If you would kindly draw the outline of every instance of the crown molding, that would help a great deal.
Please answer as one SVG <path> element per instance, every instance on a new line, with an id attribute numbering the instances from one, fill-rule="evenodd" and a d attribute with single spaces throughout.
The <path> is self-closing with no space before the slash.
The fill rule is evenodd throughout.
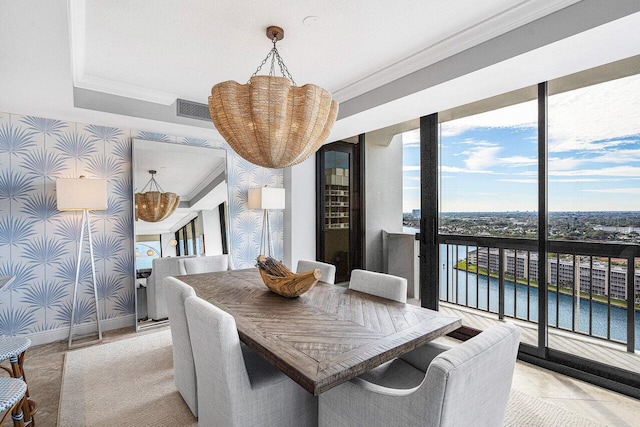
<path id="1" fill-rule="evenodd" d="M 576 3 L 581 0 L 525 0 L 499 13 L 419 51 L 360 79 L 344 87 L 333 92 L 333 98 L 340 102 L 346 101 L 404 76 L 412 73 L 496 37 Z"/>
<path id="2" fill-rule="evenodd" d="M 134 85 L 127 84 L 107 79 L 86 75 L 79 77 L 74 76 L 74 87 L 82 89 L 86 89 L 118 96 L 164 105 L 170 105 L 174 103 L 178 97 L 176 94 L 155 90 Z"/>
<path id="3" fill-rule="evenodd" d="M 86 74 L 85 70 L 86 50 L 85 36 L 86 32 L 86 0 L 67 0 L 67 5 L 71 66 L 73 77 L 73 87 L 80 88 L 140 100 L 165 105 L 171 105 L 179 97 L 175 94 L 142 87 Z"/>

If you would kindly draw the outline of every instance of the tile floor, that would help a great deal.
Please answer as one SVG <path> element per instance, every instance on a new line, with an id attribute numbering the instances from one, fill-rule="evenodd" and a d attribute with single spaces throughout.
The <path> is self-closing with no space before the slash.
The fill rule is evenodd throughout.
<path id="1" fill-rule="evenodd" d="M 617 393 L 523 362 L 518 361 L 516 368 L 512 387 L 520 391 L 539 398 L 549 403 L 580 414 L 608 426 L 618 426 L 623 427 L 640 426 L 640 401 L 624 395 Z"/>
<path id="2" fill-rule="evenodd" d="M 519 361 L 516 366 L 513 384 L 515 389 L 542 399 L 550 403 L 581 414 L 607 426 L 640 426 L 640 401 L 632 398 Z M 25 369 L 29 383 L 32 398 L 38 403 L 39 409 L 36 419 L 37 427 L 56 426 L 66 342 L 63 341 L 34 347 L 28 351 L 25 363 Z M 104 343 L 132 336 L 136 332 L 131 328 L 104 332 Z M 459 342 L 450 338 L 440 338 L 443 343 L 454 345 Z M 160 329 L 153 329 L 145 333 L 152 333 Z M 10 426 L 12 422 L 7 422 L 5 426 Z"/>

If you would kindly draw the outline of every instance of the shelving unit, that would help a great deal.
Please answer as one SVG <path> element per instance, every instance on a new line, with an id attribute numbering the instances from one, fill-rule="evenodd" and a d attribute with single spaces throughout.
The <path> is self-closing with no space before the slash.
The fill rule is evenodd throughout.
<path id="1" fill-rule="evenodd" d="M 349 214 L 350 210 L 349 203 L 349 170 L 341 168 L 326 169 L 325 178 L 325 229 L 349 229 Z"/>

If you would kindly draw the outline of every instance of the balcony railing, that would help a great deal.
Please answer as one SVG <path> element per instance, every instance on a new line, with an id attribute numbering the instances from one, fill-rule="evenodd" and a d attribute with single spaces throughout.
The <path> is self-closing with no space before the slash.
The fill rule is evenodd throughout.
<path id="1" fill-rule="evenodd" d="M 624 344 L 629 352 L 640 349 L 640 339 L 636 336 L 640 329 L 640 245 L 551 240 L 549 244 L 546 264 L 548 327 Z M 475 236 L 439 235 L 441 267 L 440 300 L 496 314 L 501 319 L 508 317 L 534 323 L 538 323 L 538 242 L 534 240 Z"/>

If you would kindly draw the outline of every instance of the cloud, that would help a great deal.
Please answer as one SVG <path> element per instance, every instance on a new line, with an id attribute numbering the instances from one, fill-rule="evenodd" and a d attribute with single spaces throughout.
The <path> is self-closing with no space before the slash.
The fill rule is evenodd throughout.
<path id="1" fill-rule="evenodd" d="M 583 163 L 584 163 L 584 160 L 576 159 L 572 157 L 563 158 L 556 157 L 548 159 L 548 167 L 549 171 L 554 171 L 571 170 L 575 169 Z"/>
<path id="2" fill-rule="evenodd" d="M 503 182 L 523 183 L 528 184 L 537 184 L 538 180 L 537 179 L 529 178 L 513 178 L 511 179 L 500 179 L 496 181 Z"/>
<path id="3" fill-rule="evenodd" d="M 640 194 L 640 188 L 611 188 L 609 189 L 589 189 L 581 190 L 583 192 L 608 193 L 625 194 L 631 194 L 633 195 Z"/>
<path id="4" fill-rule="evenodd" d="M 452 166 L 447 166 L 443 165 L 439 168 L 441 173 L 465 173 L 488 174 L 496 174 L 496 172 L 489 170 L 476 170 L 468 169 Z"/>
<path id="5" fill-rule="evenodd" d="M 628 77 L 614 80 L 595 85 L 554 95 L 549 98 L 549 152 L 557 152 L 577 150 L 583 150 L 587 151 L 616 147 L 629 142 L 619 139 L 640 133 L 640 120 L 638 120 L 638 111 L 640 111 L 640 74 Z"/>
<path id="6" fill-rule="evenodd" d="M 549 152 L 561 152 L 576 151 L 580 152 L 599 151 L 614 148 L 627 143 L 626 140 L 594 141 L 580 140 L 576 139 L 570 140 L 565 140 L 549 141 Z"/>
<path id="7" fill-rule="evenodd" d="M 420 166 L 403 166 L 402 170 L 404 171 L 402 172 L 420 171 Z"/>
<path id="8" fill-rule="evenodd" d="M 487 145 L 473 148 L 464 152 L 468 157 L 463 161 L 469 170 L 483 170 L 496 165 L 497 163 L 496 155 L 501 151 L 501 148 L 496 146 L 485 146 Z"/>
<path id="9" fill-rule="evenodd" d="M 587 159 L 589 162 L 608 163 L 621 163 L 640 162 L 640 149 L 618 149 L 616 150 L 612 150 L 596 157 Z M 640 141 L 633 141 L 637 144 L 640 143 Z"/>
<path id="10" fill-rule="evenodd" d="M 558 176 L 601 176 L 622 177 L 629 178 L 640 177 L 640 167 L 630 166 L 617 166 L 615 167 L 610 167 L 598 169 L 585 169 L 577 170 L 555 171 L 550 171 L 549 175 Z"/>
<path id="11" fill-rule="evenodd" d="M 538 164 L 538 159 L 534 157 L 518 156 L 513 156 L 509 157 L 505 157 L 498 159 L 499 163 L 504 166 L 511 167 L 515 167 L 534 166 Z"/>
<path id="12" fill-rule="evenodd" d="M 594 182 L 617 181 L 621 181 L 624 179 L 614 179 L 592 178 L 572 178 L 564 179 L 552 178 L 547 181 L 554 183 L 585 183 Z"/>
<path id="13" fill-rule="evenodd" d="M 404 182 L 409 182 L 414 181 L 412 182 L 417 182 L 419 183 L 421 179 L 420 176 L 416 176 L 412 177 L 404 177 Z"/>
<path id="14" fill-rule="evenodd" d="M 537 125 L 537 100 L 527 102 L 482 113 L 446 122 L 441 123 L 441 136 L 446 137 L 455 136 L 463 133 L 468 130 L 479 127 L 486 128 L 535 128 Z"/>

